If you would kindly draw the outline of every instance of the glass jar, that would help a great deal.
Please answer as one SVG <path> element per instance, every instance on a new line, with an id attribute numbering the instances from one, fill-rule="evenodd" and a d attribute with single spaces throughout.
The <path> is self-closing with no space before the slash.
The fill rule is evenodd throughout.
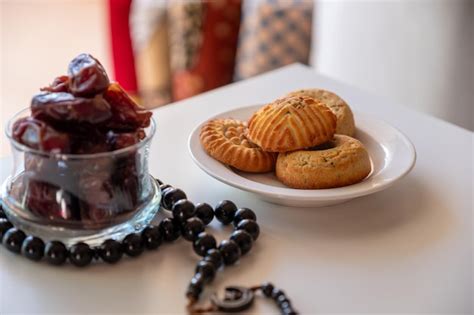
<path id="1" fill-rule="evenodd" d="M 58 240 L 70 245 L 82 241 L 94 246 L 109 238 L 120 240 L 129 233 L 141 231 L 154 217 L 159 208 L 161 195 L 155 180 L 148 174 L 148 164 L 149 146 L 155 132 L 155 123 L 153 118 L 149 127 L 145 129 L 146 137 L 137 144 L 116 151 L 90 154 L 63 154 L 34 150 L 15 141 L 12 136 L 12 125 L 17 119 L 31 115 L 27 108 L 14 116 L 7 125 L 6 134 L 11 144 L 14 164 L 11 174 L 4 182 L 1 191 L 5 213 L 13 224 L 27 233 L 38 236 L 46 240 Z"/>

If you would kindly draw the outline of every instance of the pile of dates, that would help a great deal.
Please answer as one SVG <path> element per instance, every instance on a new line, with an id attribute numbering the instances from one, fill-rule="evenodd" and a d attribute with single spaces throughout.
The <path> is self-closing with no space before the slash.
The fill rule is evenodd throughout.
<path id="1" fill-rule="evenodd" d="M 21 197 L 24 208 L 38 216 L 50 219 L 99 223 L 133 211 L 141 201 L 140 197 L 144 195 L 142 181 L 147 180 L 144 152 L 135 146 L 129 150 L 120 150 L 136 144 L 143 140 L 146 135 L 144 128 L 149 126 L 152 113 L 138 106 L 122 88 L 119 84 L 110 81 L 103 67 L 98 60 L 88 54 L 81 54 L 70 62 L 67 76 L 58 76 L 49 86 L 42 88 L 40 93 L 31 98 L 31 117 L 19 118 L 12 126 L 12 136 L 16 141 L 34 150 L 25 153 L 25 172 L 14 184 L 13 190 Z"/>

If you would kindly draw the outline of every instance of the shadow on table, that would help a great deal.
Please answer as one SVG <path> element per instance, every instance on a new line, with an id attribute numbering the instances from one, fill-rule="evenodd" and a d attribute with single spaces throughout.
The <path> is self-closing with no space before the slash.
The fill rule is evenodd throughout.
<path id="1" fill-rule="evenodd" d="M 304 251 L 321 251 L 318 257 L 339 259 L 343 257 L 360 258 L 388 257 L 409 255 L 414 254 L 437 242 L 447 235 L 456 223 L 452 210 L 442 203 L 442 198 L 438 198 L 436 192 L 430 190 L 430 185 L 413 176 L 409 176 L 396 185 L 382 192 L 352 200 L 346 203 L 329 207 L 319 208 L 289 208 L 276 205 L 269 211 L 265 212 L 261 221 L 273 220 L 272 226 L 279 226 L 278 230 L 265 231 L 276 236 L 284 236 L 288 242 L 295 241 L 294 245 Z"/>

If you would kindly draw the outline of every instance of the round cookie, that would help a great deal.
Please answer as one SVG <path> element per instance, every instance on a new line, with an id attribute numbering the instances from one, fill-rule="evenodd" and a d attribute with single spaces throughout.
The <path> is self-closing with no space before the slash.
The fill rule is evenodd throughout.
<path id="1" fill-rule="evenodd" d="M 336 133 L 351 136 L 353 136 L 355 132 L 355 124 L 353 114 L 350 108 L 346 102 L 336 94 L 326 90 L 320 89 L 303 89 L 301 90 L 295 91 L 288 94 L 289 95 L 308 96 L 322 102 L 328 106 L 333 112 L 337 118 L 337 122 Z"/>
<path id="2" fill-rule="evenodd" d="M 216 119 L 207 122 L 201 129 L 200 136 L 200 140 L 203 147 L 210 156 L 223 163 L 245 172 L 260 173 L 269 172 L 274 170 L 277 154 L 266 152 L 256 145 L 248 140 L 247 135 L 248 130 L 246 123 L 238 120 L 230 119 Z"/>
<path id="3" fill-rule="evenodd" d="M 371 171 L 371 162 L 367 151 L 361 142 L 348 136 L 342 135 L 335 135 L 333 140 L 319 147 L 312 148 L 311 150 L 303 150 L 292 152 L 279 154 L 276 165 L 276 175 L 279 180 L 289 187 L 301 189 L 321 189 L 338 187 L 350 185 L 358 182 L 364 179 Z"/>

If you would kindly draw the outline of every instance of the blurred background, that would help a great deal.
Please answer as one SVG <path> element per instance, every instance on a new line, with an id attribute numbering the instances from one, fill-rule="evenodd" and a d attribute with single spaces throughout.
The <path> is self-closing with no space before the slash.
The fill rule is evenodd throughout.
<path id="1" fill-rule="evenodd" d="M 199 1 L 129 0 L 0 0 L 0 127 L 3 131 L 7 119 L 19 110 L 28 106 L 32 95 L 59 75 L 65 73 L 69 61 L 81 52 L 89 52 L 101 61 L 112 78 L 118 81 L 146 107 L 152 108 L 164 105 L 295 62 L 307 64 L 318 72 L 393 100 L 398 103 L 440 118 L 467 129 L 474 130 L 474 0 L 414 0 L 368 1 L 344 0 L 336 1 L 314 0 L 221 0 Z M 9 148 L 3 135 L 0 139 L 0 156 L 8 154 Z"/>

